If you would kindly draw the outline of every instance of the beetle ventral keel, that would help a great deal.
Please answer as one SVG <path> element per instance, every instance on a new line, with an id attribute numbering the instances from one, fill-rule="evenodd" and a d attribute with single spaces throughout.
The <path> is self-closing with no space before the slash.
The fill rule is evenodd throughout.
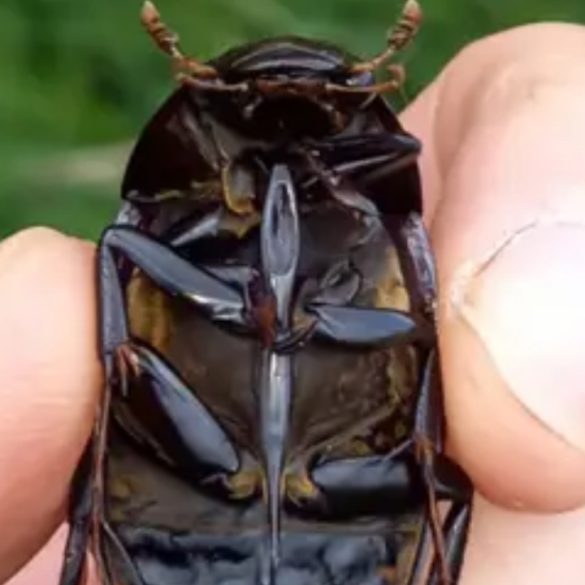
<path id="1" fill-rule="evenodd" d="M 473 489 L 464 472 L 446 456 L 441 381 L 434 315 L 436 281 L 432 253 L 423 223 L 417 139 L 405 132 L 382 94 L 398 88 L 405 74 L 393 58 L 414 37 L 422 17 L 417 2 L 408 0 L 379 55 L 364 61 L 326 43 L 291 36 L 238 46 L 205 63 L 187 55 L 152 3 L 147 2 L 140 17 L 147 32 L 172 63 L 179 85 L 146 125 L 130 157 L 121 186 L 122 206 L 112 224 L 103 231 L 98 253 L 99 345 L 107 382 L 94 431 L 71 485 L 69 534 L 59 585 L 83 585 L 87 552 L 91 550 L 103 585 L 455 585 L 463 562 Z M 390 77 L 378 82 L 376 72 L 385 66 Z"/>
<path id="2" fill-rule="evenodd" d="M 261 244 L 262 266 L 266 285 L 276 305 L 276 336 L 288 335 L 290 327 L 290 308 L 300 249 L 300 235 L 296 196 L 290 174 L 284 165 L 274 166 L 264 207 L 261 231 Z M 270 561 L 269 573 L 261 580 L 268 585 L 274 580 L 278 564 L 279 552 L 282 469 L 290 414 L 292 387 L 291 354 L 280 355 L 269 346 L 262 361 L 261 408 L 262 439 L 267 477 L 269 521 L 270 531 L 269 553 L 267 557 Z"/>

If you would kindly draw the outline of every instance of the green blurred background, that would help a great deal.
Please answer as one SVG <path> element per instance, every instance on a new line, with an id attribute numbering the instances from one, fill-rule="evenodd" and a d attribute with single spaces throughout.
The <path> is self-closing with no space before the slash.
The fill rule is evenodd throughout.
<path id="1" fill-rule="evenodd" d="M 45 224 L 85 237 L 96 238 L 118 206 L 118 187 L 129 148 L 145 122 L 173 87 L 166 58 L 156 51 L 137 21 L 142 0 L 1 0 L 0 15 L 0 238 L 27 225 Z M 233 45 L 271 35 L 292 34 L 327 39 L 355 53 L 369 55 L 382 48 L 386 29 L 398 15 L 404 0 L 157 0 L 164 19 L 181 34 L 185 51 L 206 59 Z M 538 20 L 585 22 L 585 0 L 421 0 L 426 18 L 415 46 L 404 55 L 409 76 L 405 94 L 410 100 L 462 46 L 476 38 L 512 26 Z"/>

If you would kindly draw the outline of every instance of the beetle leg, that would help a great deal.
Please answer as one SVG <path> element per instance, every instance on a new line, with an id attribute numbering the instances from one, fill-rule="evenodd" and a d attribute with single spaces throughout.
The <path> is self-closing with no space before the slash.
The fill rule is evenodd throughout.
<path id="1" fill-rule="evenodd" d="M 377 133 L 367 135 L 339 137 L 309 143 L 309 148 L 317 152 L 322 160 L 336 173 L 344 175 L 396 160 L 400 160 L 406 157 L 412 162 L 420 152 L 421 144 L 417 139 L 407 134 L 395 134 Z"/>
<path id="2" fill-rule="evenodd" d="M 310 155 L 305 154 L 313 171 L 303 183 L 301 188 L 306 189 L 319 181 L 338 199 L 339 185 L 346 186 L 352 174 L 360 173 L 360 183 L 367 183 L 378 179 L 378 174 L 382 173 L 387 176 L 413 163 L 416 159 L 420 152 L 420 142 L 409 135 L 383 135 L 325 141 L 310 145 Z"/>
<path id="3" fill-rule="evenodd" d="M 124 359 L 130 362 L 129 374 L 150 379 L 149 388 L 158 406 L 176 433 L 178 447 L 198 466 L 204 466 L 220 472 L 235 473 L 239 467 L 239 458 L 231 441 L 206 407 L 196 397 L 194 393 L 164 359 L 152 350 L 136 342 L 129 342 L 124 347 Z"/>
<path id="4" fill-rule="evenodd" d="M 93 436 L 89 442 L 79 463 L 72 484 L 72 490 L 69 513 L 69 521 L 70 527 L 60 576 L 59 585 L 82 585 L 85 581 L 85 575 L 87 551 L 90 543 L 100 576 L 104 580 L 104 585 L 111 585 L 107 575 L 102 549 L 100 524 L 102 520 L 103 470 L 105 451 L 105 440 L 110 399 L 109 377 L 101 407 L 101 415 L 97 421 Z"/>
<path id="5" fill-rule="evenodd" d="M 320 159 L 318 151 L 308 150 L 304 150 L 303 153 L 311 169 L 316 175 L 334 199 L 345 205 L 353 208 L 367 215 L 374 216 L 378 216 L 378 210 L 374 203 L 354 189 L 348 179 L 339 175 L 333 170 L 325 165 Z"/>
<path id="6" fill-rule="evenodd" d="M 138 261 L 148 252 L 146 248 L 129 249 L 127 245 L 118 247 L 105 232 L 100 251 L 102 284 L 101 301 L 103 319 L 102 328 L 102 344 L 103 358 L 106 365 L 108 383 L 113 384 L 115 366 L 119 375 L 118 385 L 122 394 L 126 393 L 130 376 L 144 375 L 149 377 L 155 398 L 175 429 L 189 454 L 199 462 L 213 462 L 225 471 L 234 472 L 240 463 L 228 439 L 203 405 L 195 397 L 193 393 L 164 360 L 152 351 L 130 340 L 122 292 L 111 248 L 119 249 L 160 284 L 166 286 L 157 278 L 163 269 L 158 265 L 153 274 Z M 181 270 L 163 256 L 157 258 L 156 254 L 171 254 L 174 261 L 184 262 L 169 249 L 130 228 L 115 227 L 110 233 L 139 235 L 157 246 L 150 252 L 172 276 L 173 270 Z M 250 275 L 231 266 L 231 271 L 223 275 L 226 279 L 244 279 Z M 216 285 L 234 291 L 221 280 L 207 276 Z"/>
<path id="7" fill-rule="evenodd" d="M 146 585 L 138 573 L 132 560 L 117 536 L 105 519 L 101 519 L 100 530 L 104 544 L 108 547 L 110 564 L 115 566 L 116 582 L 112 584 L 112 580 L 109 574 L 112 569 L 111 565 L 106 567 L 107 574 L 102 576 L 108 581 L 105 585 Z"/>
<path id="8" fill-rule="evenodd" d="M 443 456 L 443 419 L 438 388 L 439 377 L 436 351 L 432 351 L 427 359 L 422 380 L 420 396 L 415 415 L 414 438 L 415 453 L 419 462 L 427 493 L 429 521 L 434 543 L 434 567 L 433 572 L 437 574 L 438 584 L 449 585 L 455 575 L 459 571 L 462 558 L 459 550 L 463 546 L 470 515 L 469 508 L 472 491 L 471 483 L 457 465 Z M 455 518 L 450 515 L 442 523 L 438 505 L 439 499 L 450 500 Z M 450 527 L 453 522 L 456 528 Z M 462 512 L 456 512 L 462 507 Z"/>
<path id="9" fill-rule="evenodd" d="M 135 265 L 142 270 L 159 286 L 171 295 L 182 297 L 197 306 L 214 320 L 245 325 L 244 307 L 244 297 L 239 292 L 178 256 L 172 249 L 134 228 L 127 226 L 113 226 L 106 231 L 102 238 L 100 251 L 105 258 L 102 266 L 115 270 L 113 250 L 121 252 Z M 110 315 L 119 312 L 123 304 L 122 291 L 118 285 L 117 290 L 105 302 L 113 304 Z M 103 278 L 112 279 L 112 275 L 102 275 Z"/>
<path id="10" fill-rule="evenodd" d="M 464 552 L 471 516 L 471 502 L 457 502 L 452 505 L 443 524 L 445 548 L 445 562 L 449 566 L 451 580 L 447 584 L 457 583 L 459 575 L 463 562 Z M 432 569 L 428 585 L 444 585 L 441 581 L 441 569 L 435 561 Z"/>
<path id="11" fill-rule="evenodd" d="M 356 63 L 351 67 L 351 71 L 355 73 L 369 72 L 374 71 L 387 61 L 397 52 L 401 50 L 413 39 L 417 32 L 422 19 L 422 11 L 420 6 L 416 0 L 407 0 L 398 21 L 391 30 L 388 36 L 387 47 L 382 53 L 368 61 Z"/>
<path id="12" fill-rule="evenodd" d="M 316 304 L 307 306 L 307 312 L 314 314 L 317 318 L 315 333 L 323 337 L 340 343 L 374 345 L 382 344 L 407 343 L 415 341 L 430 341 L 434 338 L 431 328 L 422 323 L 418 322 L 406 313 L 389 309 L 374 309 L 346 306 Z"/>
<path id="13" fill-rule="evenodd" d="M 222 206 L 214 211 L 207 214 L 194 223 L 190 223 L 186 228 L 184 224 L 180 230 L 172 230 L 172 234 L 165 234 L 162 238 L 173 247 L 178 247 L 187 245 L 204 238 L 219 237 L 229 235 L 234 235 L 238 238 L 242 238 L 252 229 L 260 224 L 260 217 L 258 213 L 254 213 L 242 216 L 238 216 L 231 213 Z M 206 267 L 205 270 L 209 272 L 210 268 Z"/>
<path id="14" fill-rule="evenodd" d="M 370 513 L 372 508 L 381 507 L 400 509 L 409 505 L 420 490 L 420 483 L 411 464 L 412 441 L 409 439 L 399 444 L 389 454 L 352 457 L 318 463 L 310 472 L 310 478 L 324 496 L 324 513 L 343 513 L 344 508 L 353 508 L 354 512 L 361 505 L 367 509 L 360 511 L 365 514 Z"/>
<path id="15" fill-rule="evenodd" d="M 418 213 L 411 213 L 398 227 L 398 232 L 400 236 L 400 242 L 405 249 L 405 253 L 401 255 L 408 271 L 413 277 L 416 283 L 413 290 L 420 306 L 420 310 L 430 320 L 434 320 L 434 315 L 436 300 L 436 272 L 428 236 L 421 217 Z"/>
<path id="16" fill-rule="evenodd" d="M 64 558 L 59 583 L 61 585 L 81 585 L 85 580 L 85 573 L 87 553 L 91 524 L 91 511 L 92 501 L 91 484 L 93 449 L 93 444 L 90 440 L 87 446 L 75 472 L 71 487 L 71 494 L 69 504 L 68 520 L 69 524 L 69 533 L 65 547 Z"/>
<path id="17" fill-rule="evenodd" d="M 191 181 L 189 185 L 183 188 L 176 188 L 164 189 L 160 191 L 147 194 L 143 194 L 138 190 L 133 190 L 126 192 L 124 196 L 125 200 L 138 205 L 157 205 L 168 201 L 189 200 L 206 203 L 221 202 L 223 195 L 221 182 L 215 179 L 211 179 L 207 181 Z"/>

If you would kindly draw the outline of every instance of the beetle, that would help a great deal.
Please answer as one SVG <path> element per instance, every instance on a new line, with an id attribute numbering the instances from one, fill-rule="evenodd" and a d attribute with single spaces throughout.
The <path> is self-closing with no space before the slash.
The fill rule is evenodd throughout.
<path id="1" fill-rule="evenodd" d="M 122 186 L 123 205 L 112 226 L 106 229 L 99 244 L 100 349 L 107 383 L 92 438 L 73 479 L 69 516 L 70 527 L 60 585 L 82 584 L 87 550 L 92 550 L 103 582 L 109 585 L 378 585 L 453 584 L 459 575 L 471 513 L 472 484 L 464 473 L 444 452 L 444 422 L 434 320 L 435 278 L 432 251 L 421 219 L 422 205 L 417 160 L 421 143 L 403 129 L 381 94 L 398 89 L 404 76 L 399 65 L 389 64 L 390 79 L 377 83 L 374 74 L 413 38 L 422 16 L 417 2 L 408 0 L 382 54 L 363 62 L 328 44 L 288 36 L 238 47 L 206 63 L 183 54 L 177 36 L 167 28 L 153 4 L 144 4 L 141 21 L 159 48 L 170 57 L 180 84 L 146 126 L 129 160 Z"/>

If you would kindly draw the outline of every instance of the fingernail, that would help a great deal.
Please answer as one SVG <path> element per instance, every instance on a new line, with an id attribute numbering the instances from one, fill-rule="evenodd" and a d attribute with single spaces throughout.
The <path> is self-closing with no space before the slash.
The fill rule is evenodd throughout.
<path id="1" fill-rule="evenodd" d="M 533 415 L 567 442 L 585 450 L 585 224 L 535 224 L 507 239 L 482 261 L 463 268 L 463 275 L 450 296 L 450 310 L 466 322 L 480 338 L 510 390 Z"/>

